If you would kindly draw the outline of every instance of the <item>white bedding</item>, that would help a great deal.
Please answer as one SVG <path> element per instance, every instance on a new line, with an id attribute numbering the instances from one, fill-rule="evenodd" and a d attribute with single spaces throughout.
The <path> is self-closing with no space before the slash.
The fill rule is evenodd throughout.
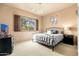
<path id="1" fill-rule="evenodd" d="M 63 40 L 64 36 L 63 38 L 63 34 L 53 34 L 54 38 L 53 46 L 54 46 L 58 43 Z"/>
<path id="2" fill-rule="evenodd" d="M 33 37 L 33 41 L 35 41 L 48 45 L 53 45 L 54 46 L 61 41 L 62 41 L 63 37 L 63 34 L 52 34 L 40 33 L 36 33 L 38 34 L 34 34 Z"/>

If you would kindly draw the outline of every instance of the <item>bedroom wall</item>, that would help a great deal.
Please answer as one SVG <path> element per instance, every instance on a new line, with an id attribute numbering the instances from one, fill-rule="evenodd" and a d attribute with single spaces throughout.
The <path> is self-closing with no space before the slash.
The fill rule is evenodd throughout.
<path id="1" fill-rule="evenodd" d="M 32 39 L 33 33 L 38 32 L 42 31 L 41 30 L 42 23 L 41 25 L 42 21 L 41 20 L 42 18 L 38 16 L 26 11 L 20 10 L 16 8 L 11 7 L 0 4 L 0 23 L 4 23 L 9 25 L 9 33 L 14 36 L 16 42 L 27 40 L 28 40 Z M 14 21 L 13 15 L 15 14 L 25 16 L 38 19 L 39 21 L 39 31 L 34 31 L 36 32 L 32 31 L 28 32 L 29 31 L 23 32 L 14 32 L 13 24 L 14 26 L 13 19 Z"/>
<path id="2" fill-rule="evenodd" d="M 73 33 L 77 34 L 76 31 L 77 33 L 76 29 L 77 25 L 77 14 L 76 16 L 77 5 L 76 4 L 72 6 L 59 11 L 49 14 L 43 17 L 43 31 L 46 31 L 47 28 L 53 27 L 57 27 L 66 28 L 64 27 L 68 28 L 71 27 L 75 28 L 74 31 L 72 30 Z M 55 18 L 56 16 L 57 22 L 54 26 L 51 22 L 50 19 L 53 15 Z"/>
<path id="3" fill-rule="evenodd" d="M 75 27 L 75 29 L 77 25 L 76 22 L 77 17 L 76 13 L 77 5 L 74 5 L 68 8 L 55 12 L 41 17 L 42 16 L 38 16 L 29 12 L 25 11 L 15 8 L 7 6 L 0 4 L 0 23 L 4 23 L 9 25 L 9 33 L 13 35 L 15 39 L 16 42 L 28 40 L 32 39 L 33 33 L 39 32 L 43 31 L 41 32 L 45 32 L 47 28 L 54 27 L 62 27 L 63 28 L 67 26 L 68 27 Z M 39 20 L 39 31 L 34 31 L 36 32 L 32 31 L 28 32 L 29 31 L 23 32 L 14 32 L 13 27 L 14 23 L 13 25 L 13 15 L 16 14 L 24 16 L 27 16 L 33 18 L 35 18 Z M 50 16 L 51 17 L 54 16 L 57 18 L 57 24 L 55 25 L 52 24 L 50 20 Z M 76 33 L 76 29 L 75 31 L 72 32 Z"/>

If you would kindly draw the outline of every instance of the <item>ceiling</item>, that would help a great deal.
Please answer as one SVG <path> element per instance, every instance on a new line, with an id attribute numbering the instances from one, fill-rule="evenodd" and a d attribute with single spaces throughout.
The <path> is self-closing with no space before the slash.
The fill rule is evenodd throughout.
<path id="1" fill-rule="evenodd" d="M 19 9 L 27 11 L 40 16 L 43 16 L 48 14 L 51 13 L 58 11 L 71 6 L 76 4 L 72 3 L 6 3 L 8 4 L 4 4 L 6 5 L 17 8 L 19 8 Z"/>

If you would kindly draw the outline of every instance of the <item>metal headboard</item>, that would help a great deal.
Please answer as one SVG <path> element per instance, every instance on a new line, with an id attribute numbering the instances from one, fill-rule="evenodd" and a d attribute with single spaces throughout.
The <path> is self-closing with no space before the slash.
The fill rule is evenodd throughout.
<path id="1" fill-rule="evenodd" d="M 58 27 L 49 27 L 51 28 L 47 28 L 46 31 L 46 32 L 52 30 L 56 30 L 63 34 L 64 32 L 64 28 Z"/>

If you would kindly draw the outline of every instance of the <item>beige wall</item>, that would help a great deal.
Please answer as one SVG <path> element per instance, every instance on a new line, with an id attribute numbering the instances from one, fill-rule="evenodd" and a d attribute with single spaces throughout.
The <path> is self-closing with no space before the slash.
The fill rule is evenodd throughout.
<path id="1" fill-rule="evenodd" d="M 36 32 L 43 31 L 41 32 L 46 31 L 47 28 L 54 27 L 67 27 L 65 26 L 69 27 L 73 27 L 71 26 L 76 27 L 77 24 L 76 23 L 77 15 L 76 17 L 76 12 L 77 6 L 75 5 L 73 6 L 60 11 L 58 11 L 54 13 L 49 14 L 43 17 L 38 16 L 28 12 L 14 8 L 8 6 L 2 5 L 0 5 L 0 23 L 4 23 L 9 25 L 9 33 L 11 34 L 15 37 L 15 41 L 21 41 L 28 40 L 32 39 L 33 33 L 36 33 L 33 31 L 27 32 L 29 31 L 23 32 L 14 32 L 13 27 L 14 23 L 13 25 L 13 15 L 16 14 L 24 16 L 26 16 L 38 19 L 39 21 L 39 31 Z M 57 24 L 55 25 L 52 24 L 50 20 L 50 19 L 53 15 L 54 16 L 57 18 Z"/>
<path id="2" fill-rule="evenodd" d="M 54 27 L 64 27 L 62 28 L 67 27 L 77 27 L 77 23 L 76 25 L 77 21 L 76 23 L 77 19 L 76 11 L 77 9 L 77 5 L 74 5 L 70 7 L 56 12 L 54 13 L 49 14 L 43 17 L 43 31 L 46 31 L 47 28 Z M 57 24 L 53 25 L 50 20 L 50 18 L 53 16 L 57 18 Z"/>
<path id="3" fill-rule="evenodd" d="M 14 32 L 14 31 L 13 24 L 14 26 L 13 21 L 13 15 L 16 14 L 24 16 L 29 16 L 27 17 L 35 18 L 39 20 L 39 31 L 41 31 L 41 27 L 42 23 L 41 25 L 42 21 L 41 20 L 42 18 L 38 16 L 25 11 L 14 8 L 8 6 L 2 5 L 0 5 L 0 23 L 4 23 L 9 25 L 9 33 L 13 35 L 15 37 L 15 41 L 20 41 L 32 39 L 33 32 L 34 33 L 36 32 L 32 31 L 29 32 L 27 31 L 25 32 Z"/>

